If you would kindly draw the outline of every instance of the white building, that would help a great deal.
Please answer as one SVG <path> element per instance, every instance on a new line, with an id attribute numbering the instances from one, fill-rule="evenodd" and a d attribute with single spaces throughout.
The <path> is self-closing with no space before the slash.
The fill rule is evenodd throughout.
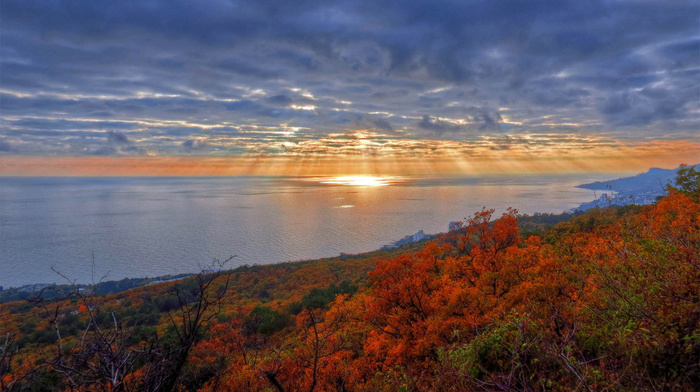
<path id="1" fill-rule="evenodd" d="M 421 230 L 412 236 L 412 238 L 413 242 L 417 242 L 422 240 L 428 236 L 424 234 L 423 230 Z"/>

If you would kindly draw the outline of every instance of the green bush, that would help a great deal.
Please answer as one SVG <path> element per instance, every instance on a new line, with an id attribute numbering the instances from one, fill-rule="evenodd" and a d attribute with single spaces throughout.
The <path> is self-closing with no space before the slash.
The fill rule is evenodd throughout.
<path id="1" fill-rule="evenodd" d="M 283 329 L 290 324 L 291 320 L 289 316 L 283 313 L 278 312 L 266 306 L 257 305 L 245 319 L 245 330 L 250 333 L 259 333 L 265 335 L 270 335 L 278 331 Z"/>
<path id="2" fill-rule="evenodd" d="M 357 292 L 358 288 L 357 286 L 350 284 L 348 280 L 341 282 L 337 287 L 334 283 L 326 289 L 313 288 L 309 293 L 310 294 L 305 295 L 300 302 L 292 303 L 289 307 L 289 312 L 295 315 L 300 313 L 305 308 L 310 308 L 325 309 L 333 300 L 334 302 L 336 296 L 342 294 L 349 294 L 351 295 Z"/>

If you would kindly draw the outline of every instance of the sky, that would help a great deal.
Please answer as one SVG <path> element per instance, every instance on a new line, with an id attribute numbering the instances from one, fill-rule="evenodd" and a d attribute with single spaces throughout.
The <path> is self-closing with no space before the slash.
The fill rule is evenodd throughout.
<path id="1" fill-rule="evenodd" d="M 212 1 L 118 1 L 2 0 L 0 16 L 0 175 L 262 175 L 486 173 L 515 172 L 640 172 L 651 166 L 672 167 L 700 162 L 700 4 L 697 0 L 553 1 L 442 1 L 438 0 L 368 1 Z"/>

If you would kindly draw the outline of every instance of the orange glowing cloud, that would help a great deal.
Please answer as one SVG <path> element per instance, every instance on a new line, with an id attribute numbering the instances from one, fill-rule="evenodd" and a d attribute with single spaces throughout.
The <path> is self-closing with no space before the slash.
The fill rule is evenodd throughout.
<path id="1" fill-rule="evenodd" d="M 231 157 L 46 157 L 6 156 L 0 158 L 0 175 L 5 176 L 329 176 L 352 175 L 422 175 L 429 174 L 472 175 L 506 173 L 563 173 L 640 172 L 652 167 L 676 167 L 681 163 L 697 163 L 700 159 L 700 143 L 690 141 L 610 142 L 575 140 L 544 141 L 532 140 L 521 140 L 483 140 L 478 143 L 424 141 L 420 143 L 431 143 L 431 153 L 415 156 L 402 153 L 362 154 L 360 150 L 352 154 L 303 154 Z"/>

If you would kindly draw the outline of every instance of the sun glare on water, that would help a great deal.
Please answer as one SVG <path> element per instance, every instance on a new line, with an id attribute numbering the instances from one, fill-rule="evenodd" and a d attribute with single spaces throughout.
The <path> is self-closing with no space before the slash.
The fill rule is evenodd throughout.
<path id="1" fill-rule="evenodd" d="M 399 182 L 401 182 L 401 180 L 395 177 L 358 176 L 339 176 L 337 177 L 329 177 L 318 179 L 318 183 L 329 185 L 343 185 L 350 186 L 373 187 L 377 187 L 389 185 Z"/>

